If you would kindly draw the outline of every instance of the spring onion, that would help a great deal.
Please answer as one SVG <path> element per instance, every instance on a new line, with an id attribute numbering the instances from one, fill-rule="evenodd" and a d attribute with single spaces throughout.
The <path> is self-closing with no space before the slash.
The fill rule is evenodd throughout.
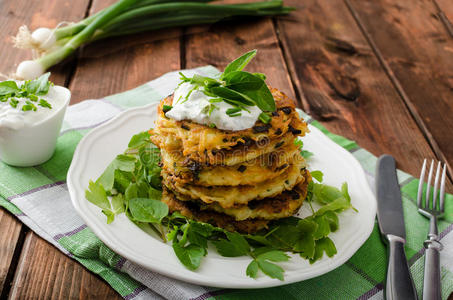
<path id="1" fill-rule="evenodd" d="M 276 0 L 247 3 L 227 4 L 210 4 L 211 0 L 194 0 L 190 1 L 180 0 L 176 2 L 169 0 L 120 0 L 112 5 L 76 23 L 61 22 L 56 28 L 38 28 L 31 34 L 26 26 L 22 26 L 14 40 L 16 48 L 31 49 L 37 58 L 21 62 L 18 66 L 15 74 L 17 79 L 34 79 L 43 74 L 47 69 L 72 55 L 80 46 L 100 39 L 171 27 L 198 24 L 209 24 L 239 16 L 262 16 L 288 14 L 293 8 L 283 6 L 283 0 Z"/>

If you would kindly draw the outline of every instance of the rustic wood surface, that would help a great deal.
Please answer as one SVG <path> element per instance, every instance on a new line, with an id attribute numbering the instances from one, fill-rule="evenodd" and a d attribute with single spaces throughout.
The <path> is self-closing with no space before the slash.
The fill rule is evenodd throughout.
<path id="1" fill-rule="evenodd" d="M 222 68 L 231 60 L 247 50 L 255 48 L 261 53 L 250 65 L 250 70 L 267 73 L 269 84 L 280 89 L 293 98 L 309 113 L 333 132 L 357 141 L 359 145 L 378 155 L 388 152 L 396 157 L 399 168 L 416 176 L 423 157 L 441 159 L 449 163 L 449 179 L 453 178 L 453 138 L 451 134 L 453 127 L 453 2 L 449 0 L 421 0 L 417 1 L 393 0 L 285 0 L 287 4 L 299 8 L 290 15 L 274 19 L 250 19 L 205 26 L 172 29 L 97 42 L 84 48 L 62 65 L 52 70 L 52 81 L 72 89 L 72 104 L 90 98 L 95 99 L 133 88 L 169 71 L 209 64 Z M 27 299 L 110 299 L 121 297 L 101 279 L 39 237 L 5 210 L 0 209 L 0 298 Z M 57 1 L 45 0 L 33 5 L 23 0 L 2 0 L 0 4 L 0 25 L 3 30 L 0 35 L 1 71 L 5 73 L 15 70 L 15 65 L 27 57 L 26 52 L 12 49 L 11 39 L 20 25 L 25 24 L 31 28 L 56 26 L 60 21 L 75 21 L 95 12 L 114 2 L 110 0 Z M 453 191 L 450 179 L 447 191 Z"/>

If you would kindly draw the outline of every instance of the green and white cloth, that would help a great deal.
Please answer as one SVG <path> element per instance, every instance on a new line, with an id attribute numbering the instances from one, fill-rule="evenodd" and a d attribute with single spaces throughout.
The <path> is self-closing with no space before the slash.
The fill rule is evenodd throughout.
<path id="1" fill-rule="evenodd" d="M 39 166 L 30 168 L 16 168 L 0 163 L 0 206 L 3 206 L 39 235 L 54 245 L 60 250 L 106 280 L 124 299 L 311 299 L 383 299 L 383 285 L 386 271 L 386 248 L 381 240 L 377 225 L 366 242 L 349 261 L 335 270 L 316 278 L 275 288 L 248 290 L 220 289 L 193 285 L 163 276 L 145 269 L 116 254 L 101 242 L 83 222 L 73 209 L 66 185 L 66 175 L 75 149 L 79 141 L 87 132 L 125 110 L 158 101 L 172 92 L 178 83 L 179 77 L 178 72 L 172 72 L 132 90 L 97 100 L 87 100 L 68 108 L 56 151 L 51 160 Z M 413 277 L 420 296 L 422 287 L 424 263 L 424 250 L 423 245 L 428 229 L 428 221 L 418 214 L 415 201 L 417 190 L 418 180 L 405 173 L 398 171 L 401 186 L 407 234 L 406 252 Z M 445 248 L 441 253 L 442 277 L 442 295 L 445 300 L 453 290 L 453 209 L 453 196 L 447 194 L 446 203 L 446 220 L 439 223 L 441 241 Z M 375 171 L 376 157 L 360 147 L 354 142 L 330 133 L 312 118 L 304 114 L 305 120 L 320 129 L 334 141 L 351 152 L 362 165 L 367 174 L 370 185 L 374 187 L 373 178 Z M 208 66 L 184 71 L 188 75 L 198 73 L 204 75 L 213 75 L 219 71 L 213 67 Z"/>

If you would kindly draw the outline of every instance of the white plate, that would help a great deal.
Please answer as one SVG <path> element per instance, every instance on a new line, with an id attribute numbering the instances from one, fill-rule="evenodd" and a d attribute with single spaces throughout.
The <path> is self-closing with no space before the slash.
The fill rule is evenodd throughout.
<path id="1" fill-rule="evenodd" d="M 353 206 L 358 209 L 358 214 L 350 210 L 340 214 L 340 230 L 330 235 L 339 252 L 332 258 L 324 257 L 312 265 L 297 255 L 293 255 L 289 262 L 279 264 L 285 269 L 285 280 L 281 281 L 261 275 L 255 280 L 246 276 L 246 267 L 250 261 L 249 257 L 228 258 L 222 257 L 212 250 L 203 260 L 199 269 L 195 271 L 188 270 L 179 262 L 173 251 L 171 245 L 163 243 L 160 239 L 150 236 L 136 226 L 123 214 L 116 217 L 114 223 L 106 224 L 106 217 L 102 214 L 100 209 L 85 199 L 84 193 L 90 179 L 95 180 L 115 157 L 126 149 L 132 135 L 153 127 L 156 116 L 156 103 L 148 106 L 128 110 L 88 133 L 80 142 L 75 152 L 68 174 L 67 181 L 70 195 L 75 209 L 94 233 L 111 249 L 124 257 L 144 267 L 170 277 L 200 285 L 227 288 L 262 288 L 282 285 L 309 279 L 326 273 L 338 267 L 347 261 L 367 239 L 373 229 L 376 211 L 376 200 L 366 180 L 364 172 L 355 158 L 348 152 L 333 142 L 316 128 L 310 126 L 311 133 L 303 138 L 305 148 L 315 153 L 309 164 L 310 170 L 322 170 L 324 174 L 324 182 L 339 187 L 344 181 L 348 183 Z"/>

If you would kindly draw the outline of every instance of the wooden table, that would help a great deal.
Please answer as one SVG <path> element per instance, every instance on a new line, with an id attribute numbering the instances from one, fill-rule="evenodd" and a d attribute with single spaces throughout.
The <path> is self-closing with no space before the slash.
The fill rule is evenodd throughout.
<path id="1" fill-rule="evenodd" d="M 247 70 L 266 73 L 270 84 L 280 89 L 295 99 L 302 108 L 324 124 L 331 131 L 357 141 L 359 145 L 378 155 L 389 153 L 395 156 L 399 167 L 417 177 L 423 158 L 433 158 L 448 162 L 449 189 L 452 193 L 453 135 L 453 0 L 288 0 L 284 3 L 299 8 L 289 16 L 278 18 L 251 19 L 208 26 L 172 29 L 109 40 L 85 47 L 72 59 L 52 70 L 52 80 L 71 89 L 73 94 L 72 104 L 90 98 L 98 98 L 133 88 L 169 71 L 210 64 L 222 68 L 233 59 L 251 49 L 259 49 L 259 54 Z M 39 237 L 5 210 L 0 208 L 0 298 L 76 298 L 112 299 L 121 297 L 103 281 Z M 53 27 L 61 21 L 76 21 L 114 2 L 114 0 L 48 0 L 34 1 L 18 0 L 1 0 L 0 5 L 0 71 L 6 73 L 15 70 L 15 65 L 29 56 L 27 52 L 13 49 L 10 36 L 14 35 L 20 25 L 25 24 L 33 29 L 39 27 Z"/>

